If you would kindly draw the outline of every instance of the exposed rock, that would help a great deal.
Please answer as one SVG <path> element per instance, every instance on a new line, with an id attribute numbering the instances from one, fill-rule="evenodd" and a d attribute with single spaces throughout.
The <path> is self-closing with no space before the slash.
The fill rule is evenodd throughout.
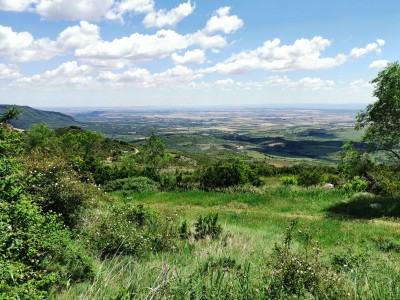
<path id="1" fill-rule="evenodd" d="M 330 183 L 326 183 L 323 187 L 323 188 L 330 189 L 334 189 L 334 185 Z"/>

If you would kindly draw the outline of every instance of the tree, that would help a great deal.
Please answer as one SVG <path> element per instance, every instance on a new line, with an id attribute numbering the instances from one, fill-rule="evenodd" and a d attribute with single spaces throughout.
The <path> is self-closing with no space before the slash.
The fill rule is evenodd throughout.
<path id="1" fill-rule="evenodd" d="M 147 163 L 150 167 L 158 172 L 161 168 L 165 162 L 165 145 L 162 139 L 157 136 L 157 135 L 153 133 L 147 141 L 146 145 L 144 146 L 144 150 L 146 157 L 146 161 Z"/>
<path id="2" fill-rule="evenodd" d="M 367 106 L 365 110 L 361 111 L 357 116 L 357 120 L 356 129 L 365 129 L 365 133 L 363 137 L 363 141 L 368 143 L 372 151 L 383 151 L 389 154 L 400 162 L 400 66 L 399 62 L 395 62 L 388 65 L 383 71 L 379 72 L 377 77 L 370 82 L 376 85 L 373 94 L 377 99 L 377 101 Z"/>
<path id="3" fill-rule="evenodd" d="M 15 118 L 19 118 L 17 117 L 23 113 L 23 111 L 14 105 L 13 106 L 9 106 L 1 115 L 0 118 L 0 122 L 2 123 L 6 123 L 11 120 Z"/>
<path id="4" fill-rule="evenodd" d="M 200 183 L 202 188 L 206 190 L 211 190 L 217 188 L 228 188 L 226 187 L 241 185 L 249 183 L 255 185 L 260 185 L 261 183 L 258 176 L 253 172 L 249 166 L 242 161 L 238 159 L 231 161 L 220 161 L 216 164 L 210 166 L 205 169 L 200 179 Z"/>
<path id="5" fill-rule="evenodd" d="M 55 132 L 51 129 L 50 129 L 48 125 L 44 123 L 33 125 L 32 125 L 29 130 L 28 135 L 28 139 L 29 145 L 31 149 L 36 148 L 54 147 L 57 143 L 56 142 L 56 136 Z"/>

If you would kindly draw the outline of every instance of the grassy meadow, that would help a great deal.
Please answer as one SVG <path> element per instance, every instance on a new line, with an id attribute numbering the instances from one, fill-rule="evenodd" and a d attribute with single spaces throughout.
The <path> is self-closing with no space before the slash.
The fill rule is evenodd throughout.
<path id="1" fill-rule="evenodd" d="M 99 263 L 98 270 L 94 282 L 77 285 L 57 296 L 56 299 L 120 299 L 117 294 L 123 291 L 133 299 L 264 299 L 271 295 L 267 291 L 271 274 L 277 271 L 275 245 L 281 245 L 287 237 L 287 229 L 294 220 L 290 250 L 293 254 L 303 258 L 306 252 L 319 252 L 308 255 L 319 262 L 310 262 L 310 268 L 328 268 L 340 283 L 316 298 L 369 299 L 395 299 L 400 297 L 399 275 L 400 271 L 400 226 L 397 218 L 389 217 L 390 213 L 400 207 L 398 200 L 389 210 L 380 209 L 375 218 L 364 218 L 373 208 L 368 204 L 383 201 L 382 199 L 373 199 L 369 194 L 359 194 L 348 200 L 342 191 L 317 188 L 284 187 L 277 184 L 248 192 L 230 191 L 224 193 L 199 191 L 147 193 L 138 194 L 118 192 L 112 194 L 113 201 L 145 206 L 181 221 L 186 220 L 193 226 L 199 216 L 217 212 L 223 229 L 222 236 L 216 240 L 207 239 L 199 242 L 192 240 L 185 246 L 169 253 L 154 254 L 138 260 L 125 256 L 115 256 Z M 365 202 L 364 211 L 352 212 L 343 207 L 355 201 Z M 319 276 L 331 276 L 324 273 Z M 303 295 L 299 298 L 308 298 Z"/>

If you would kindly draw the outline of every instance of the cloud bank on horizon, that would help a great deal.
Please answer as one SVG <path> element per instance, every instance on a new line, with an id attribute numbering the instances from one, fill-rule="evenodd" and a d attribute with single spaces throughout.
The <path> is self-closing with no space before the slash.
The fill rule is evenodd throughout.
<path id="1" fill-rule="evenodd" d="M 369 82 L 377 72 L 395 58 L 399 46 L 392 27 L 373 27 L 384 18 L 389 22 L 391 17 L 383 10 L 376 10 L 372 15 L 358 11 L 359 15 L 353 15 L 351 11 L 359 8 L 347 5 L 349 12 L 337 12 L 314 0 L 308 1 L 308 5 L 291 11 L 290 4 L 251 0 L 245 4 L 236 3 L 231 7 L 232 1 L 169 1 L 167 8 L 165 2 L 151 0 L 0 0 L 0 92 L 3 96 L 2 102 L 48 106 L 91 105 L 105 106 L 122 105 L 258 104 L 299 102 L 368 103 L 371 99 L 371 86 Z M 289 8 L 288 14 L 279 16 L 279 12 Z M 345 1 L 338 1 L 335 5 L 339 7 Z M 392 5 L 400 7 L 394 0 Z"/>

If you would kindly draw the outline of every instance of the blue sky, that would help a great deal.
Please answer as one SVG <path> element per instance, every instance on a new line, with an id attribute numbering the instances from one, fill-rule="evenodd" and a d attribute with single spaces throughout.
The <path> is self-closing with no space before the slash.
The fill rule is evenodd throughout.
<path id="1" fill-rule="evenodd" d="M 399 59 L 400 2 L 396 0 L 377 1 L 363 0 L 344 1 L 286 0 L 281 1 L 255 0 L 181 1 L 173 0 L 0 0 L 0 102 L 43 107 L 92 106 L 132 106 L 267 105 L 299 106 L 303 104 L 328 105 L 364 105 L 373 101 L 371 81 L 388 63 Z"/>

